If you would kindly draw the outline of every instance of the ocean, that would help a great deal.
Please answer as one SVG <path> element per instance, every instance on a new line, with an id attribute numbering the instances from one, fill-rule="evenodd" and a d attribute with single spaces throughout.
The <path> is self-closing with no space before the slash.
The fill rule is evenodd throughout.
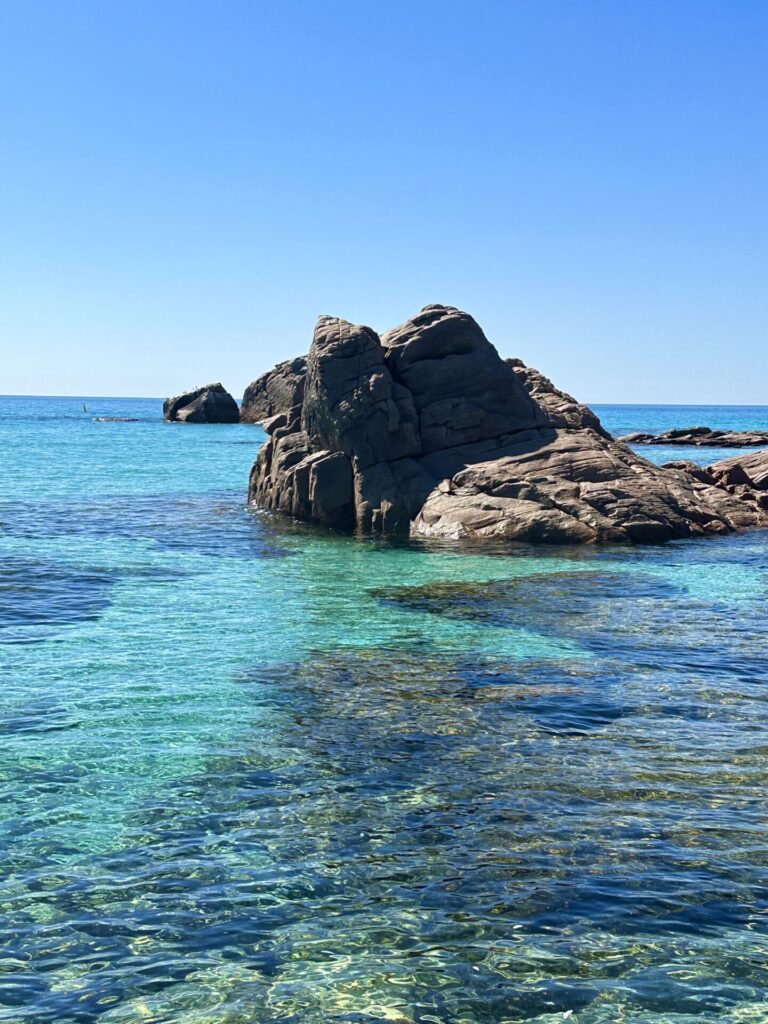
<path id="1" fill-rule="evenodd" d="M 195 426 L 162 422 L 160 400 L 0 397 L 0 797 L 2 804 L 0 903 L 0 1021 L 29 1024 L 320 1024 L 348 1022 L 375 1024 L 615 1024 L 764 1024 L 768 1017 L 768 714 L 768 532 L 634 548 L 535 548 L 353 539 L 266 516 L 244 505 L 248 473 L 264 434 L 251 425 Z M 768 407 L 595 406 L 607 428 L 617 433 L 693 425 L 767 429 Z M 730 451 L 643 448 L 652 461 L 685 458 L 709 464 Z"/>

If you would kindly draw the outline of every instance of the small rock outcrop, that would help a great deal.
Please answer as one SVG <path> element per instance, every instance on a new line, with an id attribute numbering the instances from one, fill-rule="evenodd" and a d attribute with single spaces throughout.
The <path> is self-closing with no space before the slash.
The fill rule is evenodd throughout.
<path id="1" fill-rule="evenodd" d="M 674 470 L 682 471 L 701 483 L 712 486 L 742 502 L 750 512 L 768 512 L 768 449 L 719 461 L 705 468 L 691 462 L 680 461 L 667 463 L 664 468 Z"/>
<path id="2" fill-rule="evenodd" d="M 768 451 L 759 451 L 719 461 L 711 466 L 707 470 L 719 484 L 746 484 L 756 492 L 768 492 Z"/>
<path id="3" fill-rule="evenodd" d="M 622 443 L 639 445 L 643 444 L 652 445 L 718 447 L 768 447 L 768 431 L 750 431 L 744 432 L 716 430 L 705 426 L 675 429 L 658 434 L 639 432 L 632 433 L 618 438 Z"/>
<path id="4" fill-rule="evenodd" d="M 471 316 L 453 307 L 431 305 L 403 324 L 379 336 L 372 329 L 327 316 L 319 318 L 306 364 L 302 398 L 295 402 L 296 390 L 263 424 L 269 436 L 250 475 L 249 500 L 254 505 L 346 531 L 449 538 L 498 537 L 543 543 L 652 542 L 724 532 L 768 524 L 768 517 L 758 502 L 745 500 L 711 479 L 697 477 L 685 466 L 669 469 L 654 466 L 608 435 L 593 412 L 553 386 L 546 377 L 516 360 L 503 361 Z"/>
<path id="5" fill-rule="evenodd" d="M 247 386 L 244 393 L 240 409 L 241 422 L 258 423 L 281 413 L 287 413 L 293 408 L 302 404 L 306 371 L 306 357 L 302 356 L 278 364 L 274 369 L 264 374 Z"/>
<path id="6" fill-rule="evenodd" d="M 214 383 L 165 400 L 163 407 L 163 415 L 166 420 L 193 423 L 239 423 L 240 414 L 237 402 L 224 388 L 221 383 Z"/>

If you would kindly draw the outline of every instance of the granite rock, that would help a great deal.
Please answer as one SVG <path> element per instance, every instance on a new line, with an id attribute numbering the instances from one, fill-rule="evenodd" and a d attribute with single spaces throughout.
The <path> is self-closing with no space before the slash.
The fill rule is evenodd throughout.
<path id="1" fill-rule="evenodd" d="M 707 470 L 715 480 L 719 481 L 728 478 L 732 480 L 733 474 L 737 472 L 745 478 L 745 482 L 756 491 L 763 492 L 768 491 L 768 451 L 758 451 L 722 460 L 710 466 Z"/>
<path id="2" fill-rule="evenodd" d="M 532 398 L 546 410 L 551 424 L 560 427 L 574 429 L 588 427 L 607 439 L 611 436 L 603 427 L 597 415 L 587 406 L 577 402 L 573 397 L 556 387 L 549 378 L 536 369 L 526 366 L 521 359 L 510 358 L 505 361 L 510 365 Z"/>
<path id="3" fill-rule="evenodd" d="M 516 360 L 503 360 L 470 315 L 452 307 L 431 305 L 409 320 L 379 337 L 374 330 L 328 316 L 319 319 L 307 360 L 302 401 L 280 409 L 251 474 L 249 500 L 255 505 L 343 530 L 447 538 L 499 537 L 536 543 L 657 542 L 766 525 L 768 518 L 759 501 L 745 498 L 711 471 L 693 471 L 686 463 L 670 468 L 656 467 L 607 434 L 594 413 L 557 388 L 544 375 Z"/>
<path id="4" fill-rule="evenodd" d="M 455 308 L 430 304 L 408 321 L 382 335 L 381 341 L 393 378 L 410 392 L 418 414 L 422 452 L 427 453 L 496 437 L 508 432 L 546 424 L 549 420 L 543 409 L 531 397 L 511 367 L 501 359 L 472 317 Z"/>
<path id="5" fill-rule="evenodd" d="M 237 423 L 240 418 L 240 412 L 236 401 L 220 383 L 213 383 L 165 400 L 163 407 L 163 415 L 166 420 L 193 423 Z"/>
<path id="6" fill-rule="evenodd" d="M 303 398 L 306 369 L 306 356 L 301 356 L 278 364 L 274 369 L 264 374 L 247 386 L 244 393 L 240 409 L 241 422 L 257 423 L 281 413 L 287 413 L 293 408 L 301 405 Z"/>
<path id="7" fill-rule="evenodd" d="M 619 438 L 623 443 L 639 445 L 643 444 L 656 445 L 696 447 L 768 447 L 768 431 L 750 431 L 744 432 L 715 430 L 704 426 L 673 429 L 659 434 L 636 432 Z"/>

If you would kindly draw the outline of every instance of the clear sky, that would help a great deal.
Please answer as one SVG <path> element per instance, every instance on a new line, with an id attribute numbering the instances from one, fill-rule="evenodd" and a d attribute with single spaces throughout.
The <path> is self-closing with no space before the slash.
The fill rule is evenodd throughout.
<path id="1" fill-rule="evenodd" d="M 159 395 L 219 379 L 239 397 L 245 384 L 277 361 L 307 350 L 316 315 L 329 312 L 383 331 L 432 301 L 471 311 L 503 355 L 518 355 L 585 401 L 768 403 L 768 4 L 763 0 L 269 0 L 0 0 L 0 393 Z"/>

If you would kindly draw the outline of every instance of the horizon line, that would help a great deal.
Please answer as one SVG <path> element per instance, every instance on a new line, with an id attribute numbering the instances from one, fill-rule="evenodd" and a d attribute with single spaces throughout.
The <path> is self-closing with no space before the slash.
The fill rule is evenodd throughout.
<path id="1" fill-rule="evenodd" d="M 600 406 L 651 407 L 660 406 L 676 408 L 696 407 L 701 408 L 747 408 L 768 409 L 768 403 L 732 402 L 719 403 L 695 401 L 681 402 L 634 402 L 630 401 L 614 402 L 603 401 L 591 402 L 587 401 L 579 403 L 589 407 Z M 45 399 L 49 398 L 70 399 L 79 401 L 92 400 L 156 401 L 163 402 L 170 396 L 124 395 L 67 394 L 0 393 L 0 398 L 30 398 Z M 235 398 L 239 405 L 242 400 Z"/>

